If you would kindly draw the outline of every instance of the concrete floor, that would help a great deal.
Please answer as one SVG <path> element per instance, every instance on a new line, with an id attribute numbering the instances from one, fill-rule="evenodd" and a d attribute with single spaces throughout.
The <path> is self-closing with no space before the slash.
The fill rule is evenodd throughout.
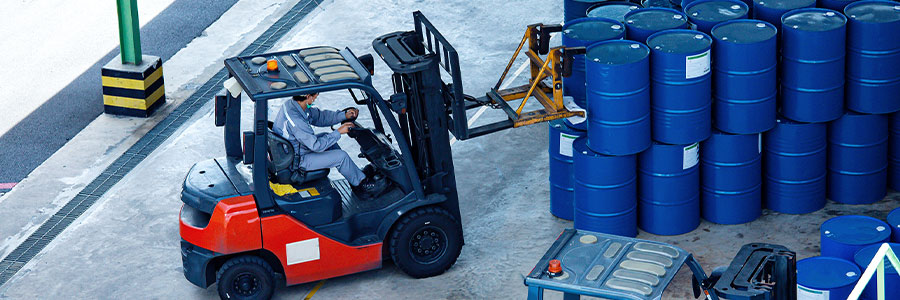
<path id="1" fill-rule="evenodd" d="M 215 287 L 200 289 L 187 282 L 182 274 L 177 220 L 181 182 L 190 166 L 197 161 L 224 155 L 220 128 L 214 128 L 209 104 L 171 138 L 129 174 L 12 279 L 0 289 L 0 298 L 23 299 L 119 299 L 124 298 L 217 299 Z M 522 280 L 562 230 L 573 224 L 549 215 L 547 154 L 548 132 L 546 126 L 529 126 L 456 143 L 453 148 L 466 244 L 455 266 L 443 275 L 425 279 L 411 279 L 387 261 L 382 269 L 327 280 L 312 299 L 523 299 L 527 293 Z M 323 44 L 349 47 L 359 54 L 371 52 L 370 40 L 382 34 L 411 28 L 411 11 L 421 9 L 460 51 L 467 93 L 479 95 L 494 83 L 527 23 L 559 21 L 560 4 L 549 5 L 539 0 L 524 0 L 513 2 L 485 1 L 473 6 L 470 1 L 338 0 L 326 4 L 325 10 L 302 21 L 276 48 L 285 49 Z M 707 270 L 727 264 L 742 245 L 751 242 L 779 243 L 797 252 L 800 258 L 818 255 L 818 226 L 828 218 L 839 215 L 859 214 L 882 218 L 900 202 L 896 192 L 877 204 L 854 206 L 830 203 L 825 209 L 806 215 L 784 215 L 766 211 L 760 219 L 744 225 L 721 226 L 705 222 L 696 230 L 684 235 L 665 237 L 641 233 L 639 238 L 671 243 L 693 253 Z M 682 270 L 664 295 L 664 299 L 690 299 L 690 273 Z M 278 289 L 277 299 L 298 299 L 308 295 L 315 283 Z M 329 110 L 351 105 L 345 94 L 323 94 L 317 105 Z M 384 94 L 390 94 L 387 67 L 380 63 L 376 67 L 376 87 Z M 29 198 L 25 189 L 18 187 L 0 201 L 0 207 Z M 351 152 L 357 148 L 350 139 L 343 139 L 341 146 Z M 529 11 L 538 5 L 546 10 Z M 487 115 L 480 122 L 493 118 Z"/>

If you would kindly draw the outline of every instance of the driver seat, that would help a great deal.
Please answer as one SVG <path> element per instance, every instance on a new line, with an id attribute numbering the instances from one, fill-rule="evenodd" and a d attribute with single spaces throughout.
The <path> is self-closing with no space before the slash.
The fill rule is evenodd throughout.
<path id="1" fill-rule="evenodd" d="M 298 167 L 298 162 L 295 162 L 296 158 L 294 148 L 288 140 L 271 130 L 271 122 L 268 131 L 267 143 L 268 161 L 267 167 L 270 179 L 273 183 L 282 184 L 289 184 L 299 186 L 307 182 L 312 182 L 319 179 L 326 178 L 330 172 L 330 168 L 314 170 L 304 170 Z"/>

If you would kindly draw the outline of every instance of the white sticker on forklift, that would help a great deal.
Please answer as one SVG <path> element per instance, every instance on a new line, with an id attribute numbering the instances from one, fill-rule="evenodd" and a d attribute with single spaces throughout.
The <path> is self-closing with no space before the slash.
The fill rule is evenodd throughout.
<path id="1" fill-rule="evenodd" d="M 797 300 L 828 300 L 830 296 L 830 291 L 826 290 L 819 290 L 806 287 L 797 284 Z"/>
<path id="2" fill-rule="evenodd" d="M 318 237 L 306 240 L 287 244 L 286 245 L 286 250 L 287 264 L 292 265 L 316 260 L 320 260 L 319 243 Z"/>
<path id="3" fill-rule="evenodd" d="M 683 147 L 683 169 L 685 170 L 691 168 L 695 166 L 699 163 L 699 143 L 694 143 L 694 144 Z"/>
<path id="4" fill-rule="evenodd" d="M 560 155 L 571 157 L 573 156 L 573 142 L 579 136 L 564 133 L 560 133 L 559 144 L 559 151 Z"/>
<path id="5" fill-rule="evenodd" d="M 708 50 L 700 54 L 688 56 L 686 56 L 686 63 L 685 67 L 686 75 L 686 79 L 690 79 L 699 77 L 703 76 L 707 74 L 711 71 L 710 55 L 710 51 Z"/>

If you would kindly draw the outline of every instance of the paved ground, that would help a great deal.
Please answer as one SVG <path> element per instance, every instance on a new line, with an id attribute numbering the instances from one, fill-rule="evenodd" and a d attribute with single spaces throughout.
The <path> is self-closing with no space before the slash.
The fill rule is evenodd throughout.
<path id="1" fill-rule="evenodd" d="M 195 162 L 224 154 L 220 128 L 214 128 L 209 104 L 172 137 L 112 189 L 0 290 L 0 298 L 23 299 L 119 298 L 216 299 L 215 287 L 200 289 L 185 281 L 181 272 L 177 220 L 180 185 L 186 171 Z M 462 218 L 467 243 L 456 265 L 442 276 L 418 280 L 407 277 L 389 263 L 379 270 L 327 280 L 313 299 L 522 299 L 526 293 L 521 280 L 561 231 L 572 224 L 549 215 L 547 172 L 547 127 L 532 125 L 454 144 L 453 153 L 460 191 Z M 411 11 L 421 9 L 459 50 L 467 93 L 479 95 L 492 84 L 518 40 L 526 23 L 559 21 L 561 6 L 549 7 L 541 0 L 521 0 L 512 4 L 490 1 L 473 6 L 470 1 L 373 0 L 369 1 L 337 0 L 322 3 L 322 10 L 302 21 L 275 48 L 284 49 L 324 44 L 349 47 L 359 54 L 372 52 L 369 41 L 381 34 L 411 28 Z M 147 129 L 147 125 L 114 123 L 122 120 L 99 119 L 135 130 L 134 136 L 115 131 L 108 133 L 91 125 L 12 192 L 0 198 L 0 238 L 6 237 L 0 247 L 3 256 L 50 213 L 62 206 L 78 190 Z M 664 238 L 643 233 L 638 237 L 675 244 L 693 253 L 707 270 L 728 263 L 742 244 L 759 241 L 784 244 L 804 258 L 818 254 L 818 225 L 835 215 L 860 214 L 883 218 L 889 210 L 900 205 L 900 195 L 893 193 L 877 204 L 857 206 L 831 204 L 819 212 L 798 216 L 767 212 L 761 219 L 745 225 L 722 226 L 704 222 L 699 229 L 684 235 Z M 179 52 L 170 64 L 179 66 L 176 99 L 180 99 L 208 77 L 214 63 L 206 64 L 207 71 L 191 71 L 190 61 L 203 55 L 183 56 Z M 665 299 L 687 299 L 690 292 L 689 278 L 683 270 L 666 293 Z M 331 110 L 351 105 L 345 94 L 323 94 L 317 105 Z M 314 283 L 278 289 L 278 299 L 297 299 L 308 295 Z M 376 87 L 384 94 L 390 94 L 387 67 L 380 63 L 376 67 Z M 107 155 L 85 165 L 75 158 L 70 169 L 60 167 L 69 159 L 83 152 Z M 233 40 L 225 53 L 216 52 L 214 62 L 242 45 Z M 207 43 L 190 51 L 209 53 L 216 43 Z M 351 151 L 358 148 L 345 138 L 341 146 Z M 100 141 L 113 145 L 102 151 L 95 149 Z M 293 3 L 283 3 L 274 10 L 282 10 Z M 17 217 L 31 213 L 38 216 L 31 219 Z M 546 9 L 531 11 L 527 8 L 540 5 Z M 125 136 L 114 139 L 104 137 L 111 134 Z M 246 34 L 251 40 L 257 30 Z"/>
<path id="2" fill-rule="evenodd" d="M 59 28 L 38 27 L 37 32 L 45 30 L 49 41 L 73 39 L 67 43 L 59 44 L 30 37 L 32 43 L 40 46 L 34 54 L 54 60 L 54 65 L 44 66 L 47 76 L 35 76 L 30 73 L 9 74 L 11 78 L 0 89 L 0 95 L 4 96 L 0 103 L 9 108 L 9 112 L 0 123 L 0 183 L 17 182 L 24 178 L 103 112 L 102 92 L 100 84 L 100 68 L 120 53 L 118 48 L 96 49 L 91 43 L 106 45 L 107 39 L 92 37 L 94 32 L 100 31 L 103 36 L 113 35 L 116 42 L 110 46 L 118 45 L 114 2 L 107 2 L 105 6 L 95 7 L 90 1 L 83 8 L 73 2 L 64 5 L 76 6 L 64 12 L 63 16 L 43 16 L 58 20 L 67 20 L 81 31 L 69 32 L 66 23 L 51 23 Z M 146 20 L 141 30 L 142 50 L 144 54 L 159 56 L 166 61 L 196 38 L 238 0 L 171 0 L 150 4 L 149 8 L 142 4 L 138 9 L 161 10 L 154 18 Z M 55 74 L 64 72 L 82 72 L 55 94 L 46 95 L 58 82 L 39 83 L 40 80 L 59 80 L 67 77 Z M 83 23 L 92 21 L 95 13 L 113 17 L 113 21 L 105 27 L 99 26 L 78 28 Z M 15 59 L 11 68 L 21 70 L 33 67 L 16 65 L 29 61 L 25 59 Z M 99 50 L 105 53 L 99 60 L 86 62 L 85 59 L 97 59 L 91 53 Z M 90 65 L 86 70 L 70 70 L 72 65 Z M 72 11 L 84 9 L 89 13 L 72 17 Z M 33 27 L 26 29 L 18 28 L 18 35 L 29 33 Z M 34 47 L 24 45 L 15 49 L 26 50 Z M 83 38 L 69 38 L 73 35 L 87 36 Z M 152 5 L 168 4 L 172 5 L 158 7 Z M 26 6 L 17 11 L 26 11 Z M 58 48 L 54 52 L 47 49 Z M 30 85 L 43 86 L 36 88 Z"/>

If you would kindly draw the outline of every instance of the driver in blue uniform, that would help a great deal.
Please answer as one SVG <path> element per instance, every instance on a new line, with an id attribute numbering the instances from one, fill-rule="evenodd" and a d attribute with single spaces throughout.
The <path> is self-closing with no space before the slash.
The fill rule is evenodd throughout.
<path id="1" fill-rule="evenodd" d="M 300 159 L 298 167 L 304 170 L 314 170 L 335 167 L 350 183 L 354 192 L 360 196 L 377 196 L 387 187 L 383 178 L 374 174 L 367 177 L 352 160 L 348 154 L 339 147 L 338 142 L 342 134 L 346 134 L 354 126 L 352 122 L 343 123 L 338 129 L 328 133 L 314 133 L 312 126 L 326 127 L 338 124 L 345 120 L 355 120 L 358 116 L 359 110 L 351 107 L 340 111 L 321 110 L 312 106 L 319 94 L 293 96 L 291 100 L 285 102 L 275 117 L 273 131 L 290 141 Z"/>

